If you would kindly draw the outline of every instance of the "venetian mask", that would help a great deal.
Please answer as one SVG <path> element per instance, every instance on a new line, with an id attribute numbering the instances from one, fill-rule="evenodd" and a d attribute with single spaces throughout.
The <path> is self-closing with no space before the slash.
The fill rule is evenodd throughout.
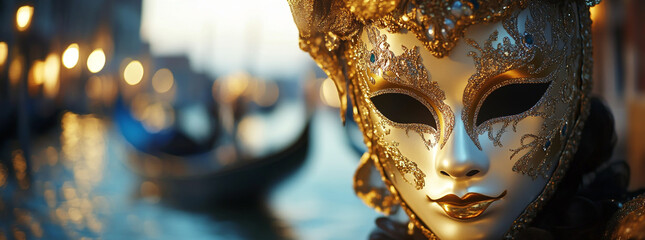
<path id="1" fill-rule="evenodd" d="M 587 113 L 591 63 L 588 6 L 584 2 L 510 1 L 457 1 L 366 2 L 358 1 L 316 3 L 290 2 L 301 33 L 301 47 L 309 52 L 335 82 L 341 95 L 350 98 L 353 104 L 353 116 L 363 133 L 368 152 L 364 154 L 354 180 L 355 192 L 368 205 L 386 214 L 390 214 L 400 207 L 408 216 L 411 222 L 429 238 L 452 239 L 511 238 L 531 221 L 553 193 L 575 151 Z M 295 9 L 311 9 L 311 14 L 299 15 Z"/>

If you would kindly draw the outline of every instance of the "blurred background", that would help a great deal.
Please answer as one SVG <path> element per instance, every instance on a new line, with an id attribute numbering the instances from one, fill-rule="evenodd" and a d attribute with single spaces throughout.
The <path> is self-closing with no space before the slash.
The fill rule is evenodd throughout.
<path id="1" fill-rule="evenodd" d="M 368 236 L 378 215 L 356 198 L 352 189 L 352 177 L 364 148 L 361 135 L 350 116 L 345 126 L 339 121 L 339 101 L 333 84 L 308 56 L 298 48 L 298 35 L 287 2 L 283 0 L 218 1 L 200 0 L 67 0 L 45 1 L 2 0 L 0 11 L 0 239 L 360 239 Z M 594 93 L 604 99 L 612 109 L 617 124 L 618 142 L 613 158 L 629 161 L 633 174 L 645 171 L 645 34 L 639 23 L 644 19 L 645 1 L 606 1 L 592 9 L 595 46 Z M 645 187 L 645 175 L 631 174 L 631 189 Z"/>

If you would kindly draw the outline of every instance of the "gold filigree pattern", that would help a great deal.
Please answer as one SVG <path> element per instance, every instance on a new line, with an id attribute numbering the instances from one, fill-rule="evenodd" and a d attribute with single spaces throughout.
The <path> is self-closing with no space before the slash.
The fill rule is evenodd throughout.
<path id="1" fill-rule="evenodd" d="M 565 21 L 557 23 L 549 20 L 560 18 L 557 5 L 546 6 L 531 4 L 529 8 L 529 15 L 525 17 L 524 32 L 520 34 L 518 19 L 522 19 L 517 12 L 511 17 L 503 21 L 504 30 L 510 35 L 499 41 L 499 33 L 494 31 L 482 46 L 470 38 L 465 40 L 479 52 L 472 51 L 468 55 L 473 57 L 477 71 L 469 80 L 463 95 L 464 109 L 461 119 L 466 123 L 466 130 L 475 144 L 481 149 L 478 136 L 487 132 L 489 138 L 495 146 L 502 147 L 501 138 L 509 126 L 514 132 L 519 121 L 531 117 L 536 117 L 544 119 L 538 134 L 527 133 L 521 140 L 521 146 L 510 150 L 512 159 L 520 153 L 525 152 L 517 160 L 512 170 L 531 176 L 534 180 L 538 176 L 548 177 L 548 172 L 555 162 L 555 157 L 563 146 L 559 140 L 557 127 L 567 120 L 553 117 L 557 112 L 572 113 L 578 99 L 574 98 L 580 90 L 574 87 L 575 82 L 567 80 L 573 78 L 576 70 L 572 68 L 579 60 L 574 52 L 579 52 L 580 47 L 574 44 L 580 40 L 567 34 L 575 31 L 576 22 L 571 17 L 576 15 L 572 8 L 566 8 Z M 478 125 L 476 124 L 480 108 L 487 96 L 499 88 L 512 84 L 531 84 L 534 83 L 550 83 L 543 97 L 530 109 L 519 114 L 490 119 Z M 563 91 L 559 89 L 567 89 L 572 91 Z M 560 109 L 563 105 L 568 109 Z M 541 153 L 543 157 L 535 157 Z"/>
<path id="2" fill-rule="evenodd" d="M 370 19 L 379 18 L 392 11 L 400 4 L 401 0 L 345 0 L 347 8 L 359 18 L 362 19 Z"/>
<path id="3" fill-rule="evenodd" d="M 616 213 L 614 215 L 610 221 L 605 234 L 605 239 L 625 240 L 630 239 L 641 239 L 645 238 L 645 194 L 641 194 L 628 202 Z"/>
<path id="4" fill-rule="evenodd" d="M 519 231 L 525 228 L 536 216 L 538 212 L 542 208 L 555 192 L 558 184 L 563 179 L 571 161 L 578 148 L 585 122 L 589 114 L 590 107 L 591 77 L 593 62 L 592 54 L 591 23 L 589 8 L 573 4 L 568 5 L 577 13 L 579 20 L 576 27 L 577 31 L 581 33 L 581 43 L 583 44 L 579 54 L 582 64 L 579 76 L 575 75 L 574 81 L 579 79 L 578 85 L 581 93 L 578 107 L 575 111 L 577 117 L 573 123 L 570 134 L 566 140 L 565 146 L 562 151 L 553 174 L 543 190 L 538 196 L 535 201 L 531 203 L 513 223 L 506 234 L 504 235 L 504 239 L 513 239 Z"/>
<path id="5" fill-rule="evenodd" d="M 422 189 L 425 185 L 425 179 L 426 175 L 417 166 L 417 164 L 411 161 L 400 152 L 398 148 L 398 143 L 393 141 L 389 142 L 385 141 L 383 138 L 379 138 L 378 142 L 378 147 L 382 149 L 379 152 L 381 161 L 391 161 L 400 173 L 402 178 L 407 182 L 411 184 L 418 190 Z M 413 181 L 411 181 L 406 177 L 408 174 L 413 176 Z"/>
<path id="6" fill-rule="evenodd" d="M 498 21 L 506 17 L 516 10 L 520 10 L 524 8 L 527 2 L 526 0 L 480 1 L 453 0 L 425 1 L 421 1 L 411 0 L 397 11 L 393 11 L 389 14 L 382 18 L 377 22 L 381 28 L 387 28 L 394 32 L 400 31 L 404 29 L 414 32 L 417 37 L 433 55 L 439 58 L 446 56 L 464 34 L 465 30 L 471 25 Z"/>

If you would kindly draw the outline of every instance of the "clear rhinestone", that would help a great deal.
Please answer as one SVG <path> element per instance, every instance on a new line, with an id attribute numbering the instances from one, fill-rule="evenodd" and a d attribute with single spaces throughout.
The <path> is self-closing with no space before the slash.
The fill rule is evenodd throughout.
<path id="1" fill-rule="evenodd" d="M 429 40 L 433 40 L 435 34 L 433 25 L 429 25 L 426 34 L 427 32 L 427 36 Z"/>

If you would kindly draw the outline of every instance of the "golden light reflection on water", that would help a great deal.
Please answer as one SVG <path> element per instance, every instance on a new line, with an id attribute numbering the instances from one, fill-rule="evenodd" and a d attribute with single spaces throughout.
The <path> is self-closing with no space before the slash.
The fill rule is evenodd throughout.
<path id="1" fill-rule="evenodd" d="M 106 127 L 104 122 L 93 115 L 81 115 L 68 112 L 63 114 L 61 121 L 62 132 L 60 137 L 61 149 L 59 153 L 54 147 L 48 146 L 44 151 L 45 161 L 51 166 L 61 164 L 72 173 L 73 181 L 65 181 L 58 190 L 51 182 L 44 182 L 43 196 L 50 210 L 50 216 L 63 226 L 73 227 L 77 229 L 85 228 L 95 233 L 102 231 L 103 223 L 98 219 L 97 215 L 100 209 L 105 209 L 109 205 L 104 197 L 93 195 L 94 188 L 102 179 L 105 165 L 106 143 L 104 138 L 106 133 Z M 33 232 L 38 229 L 32 228 Z"/>
<path id="2" fill-rule="evenodd" d="M 144 127 L 147 131 L 153 133 L 158 132 L 172 126 L 175 120 L 175 116 L 173 108 L 168 103 L 162 102 L 156 102 L 147 106 L 146 106 L 142 114 L 142 119 Z"/>
<path id="3" fill-rule="evenodd" d="M 145 130 L 151 133 L 155 133 L 165 129 L 173 125 L 175 121 L 175 113 L 173 107 L 168 102 L 155 100 L 149 94 L 137 94 L 131 103 L 131 112 L 134 118 L 143 123 Z"/>
<path id="4" fill-rule="evenodd" d="M 29 180 L 27 177 L 27 165 L 26 160 L 22 151 L 22 150 L 17 149 L 19 150 L 14 150 L 12 153 L 12 163 L 14 168 L 14 172 L 17 180 L 18 180 L 18 186 L 22 189 L 28 189 L 30 184 Z"/>

